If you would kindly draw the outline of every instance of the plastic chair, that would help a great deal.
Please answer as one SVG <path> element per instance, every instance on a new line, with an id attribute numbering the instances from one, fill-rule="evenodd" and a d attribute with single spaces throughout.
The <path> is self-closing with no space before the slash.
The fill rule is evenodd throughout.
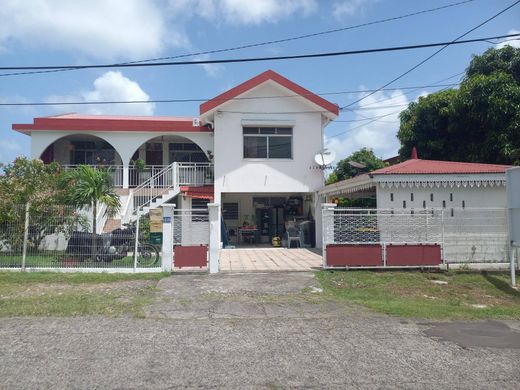
<path id="1" fill-rule="evenodd" d="M 288 227 L 286 231 L 287 239 L 287 248 L 291 248 L 291 243 L 293 242 L 297 242 L 298 246 L 296 247 L 302 248 L 302 242 L 300 233 L 298 228 L 293 227 Z"/>

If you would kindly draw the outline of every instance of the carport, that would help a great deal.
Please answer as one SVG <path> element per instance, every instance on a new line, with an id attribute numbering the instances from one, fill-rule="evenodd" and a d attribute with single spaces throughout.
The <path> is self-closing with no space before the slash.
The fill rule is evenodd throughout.
<path id="1" fill-rule="evenodd" d="M 312 271 L 321 268 L 322 264 L 321 250 L 302 248 L 293 248 L 289 249 L 285 248 L 238 248 L 236 249 L 222 249 L 220 252 L 220 271 L 225 272 L 235 272 L 268 271 L 272 272 L 305 271 Z"/>

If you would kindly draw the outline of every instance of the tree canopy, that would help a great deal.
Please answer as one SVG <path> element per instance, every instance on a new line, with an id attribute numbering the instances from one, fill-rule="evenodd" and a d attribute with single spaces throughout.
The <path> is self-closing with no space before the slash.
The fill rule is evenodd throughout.
<path id="1" fill-rule="evenodd" d="M 69 234 L 80 226 L 85 229 L 89 224 L 84 216 L 77 212 L 75 208 L 66 205 L 65 195 L 69 188 L 62 186 L 62 171 L 58 163 L 45 164 L 39 159 L 28 159 L 24 157 L 17 157 L 12 164 L 0 164 L 0 224 L 0 250 L 5 246 L 14 250 L 21 248 L 24 232 L 25 208 L 29 205 L 30 224 L 28 234 L 28 244 L 38 249 L 41 242 L 46 235 L 57 233 Z"/>
<path id="2" fill-rule="evenodd" d="M 327 180 L 327 184 L 333 183 L 338 181 L 347 179 L 355 176 L 358 174 L 372 171 L 384 167 L 385 165 L 382 159 L 378 158 L 371 149 L 366 148 L 362 148 L 344 159 L 339 161 L 336 167 Z M 357 168 L 352 165 L 351 162 L 358 163 L 364 165 L 364 168 Z"/>
<path id="3" fill-rule="evenodd" d="M 437 92 L 420 98 L 401 113 L 398 137 L 401 143 L 400 154 L 404 159 L 409 156 L 413 145 L 417 147 L 420 158 L 428 159 L 507 164 L 520 165 L 520 49 L 509 46 L 499 49 L 490 49 L 481 55 L 473 57 L 459 89 L 453 89 Z"/>

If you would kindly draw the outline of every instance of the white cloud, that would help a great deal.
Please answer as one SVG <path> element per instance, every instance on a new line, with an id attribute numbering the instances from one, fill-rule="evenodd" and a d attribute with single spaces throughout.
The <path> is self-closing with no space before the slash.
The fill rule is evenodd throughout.
<path id="1" fill-rule="evenodd" d="M 22 147 L 19 142 L 8 138 L 11 135 L 6 135 L 3 137 L 2 146 L 0 149 L 0 163 L 8 163 L 13 161 L 15 157 L 22 154 Z"/>
<path id="2" fill-rule="evenodd" d="M 514 37 L 517 39 L 509 41 L 500 43 L 496 45 L 496 48 L 499 49 L 509 45 L 516 48 L 520 48 L 520 40 L 518 40 L 518 37 Z M 507 35 L 514 34 L 519 34 L 520 32 L 520 31 L 515 29 L 512 29 L 508 31 Z M 511 39 L 513 38 L 508 38 Z"/>
<path id="3" fill-rule="evenodd" d="M 199 64 L 201 65 L 197 65 L 202 68 L 210 77 L 217 77 L 221 75 L 224 69 L 224 66 L 220 64 Z M 194 57 L 193 58 L 194 61 L 202 61 L 209 60 L 210 56 L 206 54 Z"/>
<path id="4" fill-rule="evenodd" d="M 105 73 L 94 81 L 92 90 L 82 92 L 66 96 L 51 96 L 47 97 L 46 101 L 51 102 L 62 101 L 66 102 L 87 101 L 118 101 L 141 100 L 146 101 L 150 100 L 149 95 L 145 93 L 138 83 L 127 78 L 120 71 L 110 71 Z M 141 103 L 137 104 L 121 104 L 73 106 L 73 109 L 79 112 L 93 114 L 124 115 L 153 115 L 155 106 L 153 103 Z M 64 111 L 63 106 L 55 106 L 60 111 Z M 71 107 L 67 106 L 69 111 Z"/>
<path id="5" fill-rule="evenodd" d="M 344 0 L 333 3 L 333 14 L 335 18 L 340 19 L 344 17 L 353 16 L 364 12 L 366 8 L 370 6 L 379 1 L 380 0 Z"/>
<path id="6" fill-rule="evenodd" d="M 167 31 L 165 17 L 155 2 L 144 0 L 30 0 L 3 0 L 0 9 L 0 47 L 5 50 L 16 49 L 18 45 L 69 51 L 87 55 L 94 58 L 112 59 L 121 58 L 136 58 L 156 55 L 162 51 L 166 45 L 177 46 L 186 46 L 187 39 L 180 31 Z"/>
<path id="7" fill-rule="evenodd" d="M 295 14 L 302 14 L 306 16 L 313 12 L 317 9 L 318 5 L 317 0 L 257 0 L 253 1 L 235 0 L 170 0 L 170 8 L 175 14 L 192 15 L 196 15 L 205 19 L 220 23 L 224 22 L 228 24 L 239 25 L 259 25 L 263 23 L 274 23 L 287 18 Z"/>
<path id="8" fill-rule="evenodd" d="M 358 108 L 372 108 L 368 110 L 356 111 L 356 114 L 346 115 L 346 118 L 350 119 L 359 120 L 368 117 L 373 118 L 388 115 L 377 121 L 371 122 L 370 120 L 357 122 L 352 123 L 346 133 L 340 136 L 332 138 L 326 137 L 325 143 L 327 147 L 335 151 L 338 160 L 342 159 L 363 147 L 372 148 L 378 157 L 388 158 L 396 155 L 399 147 L 399 143 L 396 137 L 397 131 L 399 127 L 399 110 L 405 109 L 407 104 L 411 103 L 401 90 L 396 90 L 391 93 L 387 93 L 380 91 L 361 101 Z M 336 131 L 337 134 L 342 131 Z M 395 106 L 403 104 L 403 106 Z"/>

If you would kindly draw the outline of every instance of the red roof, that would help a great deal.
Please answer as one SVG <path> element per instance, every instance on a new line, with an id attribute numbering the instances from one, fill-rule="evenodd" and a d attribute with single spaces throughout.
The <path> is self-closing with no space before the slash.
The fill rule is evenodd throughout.
<path id="1" fill-rule="evenodd" d="M 193 117 L 149 116 L 119 116 L 97 115 L 84 115 L 73 113 L 68 114 L 35 118 L 32 124 L 13 124 L 11 129 L 26 133 L 33 131 L 44 130 L 97 131 L 142 131 L 153 132 L 157 131 L 166 132 L 170 131 L 175 132 L 202 132 L 211 131 L 207 126 L 193 126 Z"/>
<path id="2" fill-rule="evenodd" d="M 337 116 L 339 113 L 339 109 L 338 105 L 332 103 L 291 81 L 270 69 L 260 74 L 229 90 L 206 102 L 200 105 L 200 114 L 203 114 L 215 108 L 265 82 L 271 80 L 290 90 L 296 94 L 300 95 L 315 104 L 332 113 Z"/>
<path id="3" fill-rule="evenodd" d="M 181 186 L 180 189 L 184 196 L 201 199 L 207 199 L 212 200 L 214 197 L 214 185 L 207 185 L 205 186 Z"/>
<path id="4" fill-rule="evenodd" d="M 505 170 L 512 167 L 508 165 L 503 165 L 476 163 L 442 161 L 415 159 L 411 159 L 401 163 L 376 170 L 370 173 L 371 175 L 412 174 L 468 174 L 491 173 L 505 173 Z"/>

